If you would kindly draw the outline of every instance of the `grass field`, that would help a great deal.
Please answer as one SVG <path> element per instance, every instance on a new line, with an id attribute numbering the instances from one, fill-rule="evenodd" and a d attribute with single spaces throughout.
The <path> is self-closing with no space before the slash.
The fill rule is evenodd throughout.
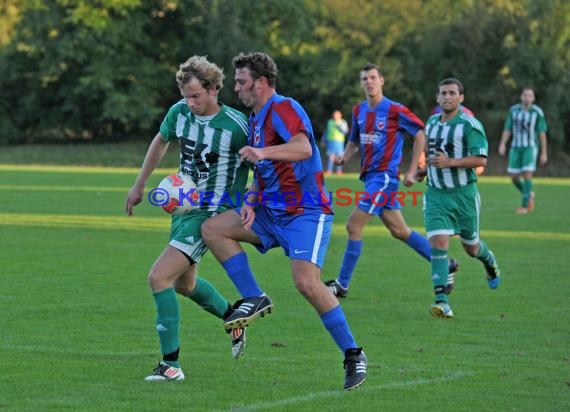
<path id="1" fill-rule="evenodd" d="M 341 302 L 358 343 L 364 346 L 370 362 L 367 382 L 358 391 L 342 392 L 342 357 L 311 308 L 294 289 L 287 262 L 280 249 L 263 256 L 248 248 L 253 269 L 275 305 L 275 312 L 250 327 L 246 354 L 238 361 L 231 360 L 229 336 L 222 331 L 221 322 L 186 299 L 181 299 L 182 335 L 181 362 L 188 379 L 181 383 L 153 384 L 142 381 L 159 359 L 158 340 L 154 329 L 155 307 L 146 282 L 147 271 L 168 240 L 169 217 L 146 202 L 137 207 L 135 216 L 127 219 L 123 212 L 125 194 L 136 176 L 136 169 L 0 166 L 0 259 L 3 268 L 0 278 L 0 411 L 149 411 L 154 410 L 239 411 L 570 411 L 570 226 L 567 208 L 570 190 L 570 179 L 536 179 L 537 212 L 524 217 L 513 214 L 519 198 L 506 178 L 483 177 L 480 187 L 483 200 L 482 235 L 500 262 L 504 277 L 500 289 L 488 290 L 482 266 L 462 253 L 456 240 L 450 251 L 462 264 L 450 302 L 457 318 L 451 321 L 432 319 L 427 311 L 432 298 L 428 264 L 403 244 L 392 239 L 377 221 L 366 229 L 363 254 L 356 270 L 349 297 Z M 335 277 L 346 241 L 343 225 L 351 208 L 337 206 L 334 229 L 322 279 Z M 233 301 L 238 296 L 213 256 L 207 255 L 199 271 Z M 341 188 L 361 189 L 355 175 L 328 178 L 329 191 Z M 403 209 L 409 225 L 423 232 L 420 205 Z M 150 182 L 148 189 L 170 170 L 160 170 Z"/>

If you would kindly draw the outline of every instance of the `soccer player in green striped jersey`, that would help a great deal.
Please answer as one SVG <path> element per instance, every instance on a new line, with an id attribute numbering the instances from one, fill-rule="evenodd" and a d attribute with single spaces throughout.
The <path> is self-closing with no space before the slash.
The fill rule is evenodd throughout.
<path id="1" fill-rule="evenodd" d="M 431 273 L 435 296 L 435 303 L 429 308 L 434 317 L 453 318 L 453 313 L 449 305 L 446 290 L 449 263 L 448 254 L 450 236 L 459 235 L 463 247 L 467 254 L 480 260 L 486 269 L 489 288 L 496 289 L 500 282 L 500 272 L 496 259 L 485 243 L 479 236 L 480 198 L 476 183 L 477 179 L 476 168 L 486 165 L 488 145 L 483 126 L 476 118 L 460 111 L 460 106 L 464 98 L 462 83 L 458 79 L 448 78 L 440 82 L 437 91 L 437 100 L 442 108 L 442 113 L 430 117 L 426 125 L 426 131 L 428 156 L 428 185 L 424 199 L 424 222 L 431 249 Z"/>
<path id="2" fill-rule="evenodd" d="M 534 104 L 535 96 L 532 88 L 527 87 L 523 89 L 521 96 L 521 102 L 511 107 L 506 119 L 498 151 L 501 156 L 505 156 L 507 143 L 512 138 L 508 158 L 508 166 L 507 171 L 511 176 L 513 184 L 522 194 L 522 205 L 515 210 L 517 214 L 526 214 L 534 210 L 535 196 L 533 189 L 532 177 L 536 169 L 537 156 L 540 148 L 540 164 L 544 165 L 547 161 L 547 143 L 546 136 L 547 126 L 544 114 L 541 108 Z"/>
<path id="3" fill-rule="evenodd" d="M 207 191 L 214 194 L 210 202 L 184 215 L 172 216 L 170 241 L 150 270 L 148 280 L 157 308 L 156 328 L 161 346 L 162 360 L 145 381 L 171 381 L 185 379 L 178 361 L 180 345 L 179 333 L 180 313 L 176 293 L 189 298 L 205 310 L 223 320 L 233 313 L 232 306 L 211 283 L 196 275 L 199 260 L 208 250 L 201 236 L 201 225 L 207 218 L 238 205 L 237 194 L 244 191 L 249 169 L 239 156 L 239 150 L 247 144 L 248 122 L 246 116 L 234 109 L 219 103 L 217 99 L 224 77 L 222 70 L 202 56 L 193 56 L 180 66 L 175 76 L 183 98 L 169 109 L 156 136 L 151 143 L 138 176 L 126 199 L 126 213 L 131 217 L 135 205 L 142 201 L 146 181 L 163 157 L 170 143 L 176 140 L 180 146 L 180 165 L 179 172 L 191 176 L 199 192 Z M 245 347 L 245 328 L 231 331 L 233 358 L 240 357 Z"/>

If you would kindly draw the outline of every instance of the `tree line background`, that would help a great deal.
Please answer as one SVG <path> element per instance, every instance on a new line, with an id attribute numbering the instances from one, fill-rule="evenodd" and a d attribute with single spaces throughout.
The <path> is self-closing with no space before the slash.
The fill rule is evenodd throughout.
<path id="1" fill-rule="evenodd" d="M 381 66 L 386 77 L 385 95 L 404 104 L 425 120 L 435 105 L 435 86 L 443 77 L 458 77 L 465 85 L 465 103 L 485 124 L 491 147 L 496 147 L 508 108 L 518 102 L 522 86 L 534 86 L 538 103 L 547 115 L 551 153 L 570 152 L 570 3 L 566 0 L 209 0 L 0 0 L 0 144 L 89 141 L 96 142 L 116 142 L 131 139 L 149 140 L 155 134 L 166 110 L 180 97 L 174 78 L 178 65 L 192 55 L 205 55 L 225 69 L 226 79 L 219 100 L 242 109 L 233 91 L 232 57 L 242 51 L 265 51 L 274 57 L 280 71 L 278 91 L 301 102 L 311 118 L 316 132 L 320 134 L 330 113 L 338 107 L 349 118 L 352 105 L 364 97 L 358 83 L 359 69 L 369 61 Z"/>

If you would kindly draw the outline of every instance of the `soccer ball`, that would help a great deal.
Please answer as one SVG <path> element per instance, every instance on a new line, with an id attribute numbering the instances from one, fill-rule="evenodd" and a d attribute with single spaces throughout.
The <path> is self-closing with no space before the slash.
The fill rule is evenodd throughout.
<path id="1" fill-rule="evenodd" d="M 172 215 L 182 215 L 190 212 L 199 207 L 199 194 L 196 190 L 196 186 L 190 176 L 181 174 L 171 174 L 163 179 L 158 186 L 156 204 L 161 206 L 163 210 Z"/>

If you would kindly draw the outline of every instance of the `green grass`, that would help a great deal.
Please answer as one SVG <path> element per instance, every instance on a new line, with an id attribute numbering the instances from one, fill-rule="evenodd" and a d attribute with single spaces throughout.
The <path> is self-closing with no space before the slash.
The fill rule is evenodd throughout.
<path id="1" fill-rule="evenodd" d="M 169 216 L 145 202 L 137 207 L 133 218 L 123 216 L 124 197 L 136 174 L 135 169 L 0 166 L 0 259 L 3 268 L 0 278 L 0 363 L 0 411 L 149 411 L 159 409 L 208 411 L 484 411 L 558 411 L 570 409 L 570 313 L 569 309 L 570 225 L 567 208 L 570 179 L 536 179 L 537 211 L 529 216 L 514 215 L 519 196 L 505 178 L 484 177 L 480 185 L 483 200 L 482 235 L 499 260 L 505 278 L 499 290 L 488 290 L 481 264 L 467 257 L 455 240 L 450 253 L 462 261 L 451 303 L 457 318 L 451 321 L 432 319 L 427 311 L 432 299 L 429 265 L 403 244 L 391 238 L 378 221 L 367 226 L 363 252 L 348 297 L 341 302 L 358 343 L 365 347 L 370 363 L 368 380 L 361 389 L 347 393 L 342 392 L 342 358 L 310 306 L 295 292 L 286 258 L 278 248 L 263 256 L 247 247 L 253 268 L 261 284 L 275 302 L 275 312 L 250 327 L 247 352 L 238 362 L 231 359 L 229 337 L 222 331 L 221 322 L 182 298 L 182 341 L 181 362 L 188 379 L 181 383 L 153 384 L 142 381 L 160 357 L 154 326 L 154 303 L 146 283 L 147 271 L 168 240 Z M 337 207 L 333 234 L 322 279 L 335 277 L 346 241 L 344 225 L 351 207 Z M 208 253 L 199 271 L 231 300 L 238 296 L 216 260 Z M 342 187 L 361 189 L 355 175 L 327 179 L 330 191 Z M 409 225 L 423 232 L 420 205 L 403 209 Z M 148 189 L 170 170 L 159 170 L 150 181 Z"/>

